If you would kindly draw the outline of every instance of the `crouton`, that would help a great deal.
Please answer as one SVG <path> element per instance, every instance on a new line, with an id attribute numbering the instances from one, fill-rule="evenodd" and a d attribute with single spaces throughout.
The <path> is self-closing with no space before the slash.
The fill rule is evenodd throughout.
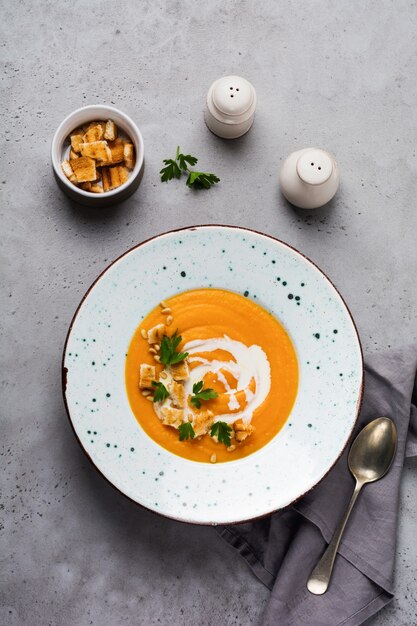
<path id="1" fill-rule="evenodd" d="M 244 441 L 249 437 L 251 433 L 243 432 L 244 431 L 240 431 L 235 433 L 235 438 L 238 443 L 240 443 Z"/>
<path id="2" fill-rule="evenodd" d="M 102 168 L 101 171 L 103 190 L 105 192 L 109 191 L 111 188 L 111 181 L 110 177 L 109 168 Z"/>
<path id="3" fill-rule="evenodd" d="M 80 155 L 78 154 L 71 148 L 70 150 L 69 157 L 71 160 L 79 158 Z"/>
<path id="4" fill-rule="evenodd" d="M 71 149 L 76 153 L 80 153 L 81 149 L 81 147 L 80 147 L 83 142 L 83 137 L 82 130 L 80 134 L 71 134 L 70 138 L 71 140 Z"/>
<path id="5" fill-rule="evenodd" d="M 186 359 L 180 362 L 169 366 L 169 370 L 172 376 L 175 381 L 183 381 L 189 378 L 189 370 L 188 365 Z"/>
<path id="6" fill-rule="evenodd" d="M 193 421 L 192 423 L 195 434 L 196 437 L 204 435 L 208 433 L 214 421 L 214 417 L 213 413 L 209 410 L 201 410 L 193 417 Z"/>
<path id="7" fill-rule="evenodd" d="M 185 405 L 185 390 L 184 386 L 174 381 L 168 384 L 168 390 L 170 394 L 171 403 L 175 407 L 180 409 L 184 409 Z"/>
<path id="8" fill-rule="evenodd" d="M 125 143 L 124 146 L 124 158 L 126 167 L 130 170 L 133 170 L 135 163 L 134 152 L 134 148 L 133 144 L 129 143 Z"/>
<path id="9" fill-rule="evenodd" d="M 91 191 L 91 186 L 92 188 L 91 182 L 84 182 L 80 184 L 80 188 L 86 191 Z"/>
<path id="10" fill-rule="evenodd" d="M 255 429 L 256 428 L 249 423 L 247 425 L 240 421 L 236 421 L 233 425 L 235 431 L 248 432 L 252 433 Z"/>
<path id="11" fill-rule="evenodd" d="M 146 364 L 140 364 L 140 374 L 139 389 L 152 389 L 152 381 L 155 381 L 156 373 L 155 366 L 150 365 Z"/>
<path id="12" fill-rule="evenodd" d="M 106 146 L 106 148 L 104 152 L 103 150 L 99 156 L 97 163 L 97 166 L 101 167 L 105 167 L 109 166 L 113 164 L 112 155 L 112 153 L 109 147 L 109 145 L 107 141 L 103 141 L 103 142 Z"/>
<path id="13" fill-rule="evenodd" d="M 241 422 L 235 422 L 233 426 L 235 431 L 235 437 L 236 441 L 240 443 L 244 441 L 255 431 L 255 427 L 250 424 L 245 424 Z"/>
<path id="14" fill-rule="evenodd" d="M 95 161 L 89 157 L 82 156 L 76 159 L 70 160 L 70 164 L 76 177 L 78 182 L 83 182 L 92 181 L 96 180 L 96 168 Z"/>
<path id="15" fill-rule="evenodd" d="M 169 407 L 162 407 L 159 413 L 163 424 L 177 428 L 180 426 L 183 421 L 183 410 Z"/>
<path id="16" fill-rule="evenodd" d="M 66 176 L 70 179 L 74 176 L 74 172 L 70 163 L 68 160 L 64 160 L 61 165 L 63 171 Z"/>
<path id="17" fill-rule="evenodd" d="M 108 161 L 111 157 L 111 153 L 105 141 L 96 141 L 88 143 L 81 143 L 81 152 L 82 156 L 86 156 L 92 158 L 96 160 L 104 161 Z"/>
<path id="18" fill-rule="evenodd" d="M 89 125 L 86 132 L 83 137 L 84 143 L 88 143 L 98 141 L 103 138 L 103 126 L 100 122 L 96 122 Z"/>
<path id="19" fill-rule="evenodd" d="M 110 170 L 111 188 L 113 189 L 118 187 L 125 183 L 128 179 L 128 170 L 125 166 L 118 166 L 110 167 L 109 170 Z"/>
<path id="20" fill-rule="evenodd" d="M 148 331 L 148 342 L 149 344 L 153 344 L 160 343 L 165 332 L 165 325 L 161 323 L 162 324 L 158 324 L 149 330 Z"/>
<path id="21" fill-rule="evenodd" d="M 122 163 L 124 160 L 124 142 L 120 139 L 116 139 L 115 141 L 111 141 L 107 144 L 111 154 L 109 164 L 115 164 Z"/>
<path id="22" fill-rule="evenodd" d="M 92 184 L 90 190 L 91 192 L 96 193 L 103 193 L 103 188 L 98 184 Z"/>
<path id="23" fill-rule="evenodd" d="M 106 123 L 104 133 L 104 139 L 108 140 L 109 141 L 113 141 L 116 139 L 117 135 L 117 128 L 115 124 L 112 120 L 108 120 Z"/>

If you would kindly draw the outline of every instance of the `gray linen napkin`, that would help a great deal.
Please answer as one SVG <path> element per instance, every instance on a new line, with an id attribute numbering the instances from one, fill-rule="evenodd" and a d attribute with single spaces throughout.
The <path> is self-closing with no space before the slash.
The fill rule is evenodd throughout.
<path id="1" fill-rule="evenodd" d="M 354 481 L 347 467 L 348 447 L 329 475 L 310 493 L 294 505 L 263 520 L 217 529 L 222 537 L 240 552 L 258 578 L 272 591 L 263 619 L 263 626 L 355 626 L 360 624 L 387 604 L 393 598 L 393 579 L 400 479 L 405 456 L 417 456 L 417 345 L 406 349 L 381 353 L 370 356 L 365 367 L 365 392 L 359 420 L 352 439 L 364 425 L 380 415 L 390 417 L 395 421 L 398 431 L 398 447 L 394 463 L 386 477 L 365 487 L 354 508 L 339 549 L 329 590 L 322 596 L 313 596 L 306 588 L 307 577 L 323 552 L 334 531 L 354 488 Z"/>

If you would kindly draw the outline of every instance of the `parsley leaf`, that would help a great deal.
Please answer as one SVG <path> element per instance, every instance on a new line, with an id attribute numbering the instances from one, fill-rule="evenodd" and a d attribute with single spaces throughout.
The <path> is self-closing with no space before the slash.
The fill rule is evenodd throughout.
<path id="1" fill-rule="evenodd" d="M 199 382 L 193 384 L 193 393 L 199 393 L 203 388 L 203 381 L 199 381 Z"/>
<path id="2" fill-rule="evenodd" d="M 198 159 L 192 155 L 188 155 L 178 154 L 177 159 L 179 166 L 181 170 L 186 171 L 188 170 L 188 165 L 194 166 L 198 161 Z"/>
<path id="3" fill-rule="evenodd" d="M 179 440 L 182 441 L 189 439 L 193 439 L 195 436 L 195 432 L 191 423 L 189 422 L 185 422 L 179 426 Z"/>
<path id="4" fill-rule="evenodd" d="M 182 172 L 176 161 L 172 159 L 166 159 L 162 162 L 167 166 L 160 170 L 161 178 L 161 182 L 166 182 L 175 178 L 180 179 Z"/>
<path id="5" fill-rule="evenodd" d="M 198 189 L 209 189 L 213 185 L 221 181 L 216 175 L 210 173 L 191 171 L 189 171 L 189 175 L 186 182 L 186 185 L 191 188 Z"/>
<path id="6" fill-rule="evenodd" d="M 210 388 L 203 389 L 203 380 L 193 384 L 193 394 L 194 394 L 191 398 L 191 402 L 196 408 L 200 409 L 201 405 L 201 401 L 206 401 L 218 397 L 217 392 Z"/>
<path id="7" fill-rule="evenodd" d="M 182 337 L 177 335 L 177 330 L 171 337 L 164 335 L 161 342 L 160 357 L 160 362 L 167 366 L 175 364 L 180 362 L 188 356 L 188 352 L 177 352 L 177 349 L 182 340 Z"/>
<path id="8" fill-rule="evenodd" d="M 187 186 L 194 189 L 208 189 L 213 185 L 221 181 L 215 174 L 204 172 L 196 172 L 189 169 L 198 162 L 197 158 L 189 154 L 184 154 L 180 152 L 180 148 L 178 145 L 174 159 L 164 159 L 163 162 L 166 166 L 160 170 L 161 178 L 161 182 L 166 182 L 175 178 L 179 179 L 183 173 L 187 173 L 188 175 L 186 183 Z"/>
<path id="9" fill-rule="evenodd" d="M 163 402 L 170 395 L 168 390 L 163 383 L 160 382 L 152 381 L 152 385 L 155 389 L 153 400 L 153 402 Z"/>
<path id="10" fill-rule="evenodd" d="M 231 434 L 232 430 L 231 426 L 224 422 L 218 421 L 213 424 L 211 428 L 210 434 L 213 438 L 213 436 L 217 436 L 219 443 L 223 443 L 227 446 L 230 446 L 231 442 Z"/>

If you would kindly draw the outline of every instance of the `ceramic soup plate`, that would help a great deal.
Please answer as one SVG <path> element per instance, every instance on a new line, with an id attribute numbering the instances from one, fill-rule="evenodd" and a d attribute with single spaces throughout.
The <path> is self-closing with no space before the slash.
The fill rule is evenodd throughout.
<path id="1" fill-rule="evenodd" d="M 191 523 L 218 524 L 239 522 L 265 515 L 288 505 L 314 487 L 333 466 L 345 447 L 356 421 L 362 396 L 363 364 L 360 342 L 353 320 L 342 298 L 328 279 L 316 266 L 293 248 L 271 237 L 240 228 L 221 226 L 199 226 L 160 235 L 126 252 L 103 272 L 85 295 L 70 325 L 63 357 L 63 381 L 65 401 L 72 425 L 82 447 L 98 469 L 117 489 L 137 503 L 166 516 Z M 267 445 L 243 459 L 217 464 L 194 462 L 178 456 L 161 447 L 146 434 L 132 413 L 125 388 L 125 360 L 130 341 L 141 320 L 163 299 L 180 292 L 203 287 L 213 287 L 234 291 L 252 299 L 275 315 L 288 332 L 297 353 L 299 372 L 299 387 L 292 411 L 282 429 Z"/>

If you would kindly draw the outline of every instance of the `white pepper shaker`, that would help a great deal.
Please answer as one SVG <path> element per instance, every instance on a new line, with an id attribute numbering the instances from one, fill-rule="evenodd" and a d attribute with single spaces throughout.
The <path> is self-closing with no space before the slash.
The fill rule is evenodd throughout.
<path id="1" fill-rule="evenodd" d="M 326 151 L 315 148 L 307 148 L 292 153 L 284 162 L 281 169 L 279 178 L 282 192 L 289 202 L 300 208 L 311 209 L 321 207 L 333 198 L 339 186 L 339 171 L 334 157 Z"/>
<path id="2" fill-rule="evenodd" d="M 253 123 L 256 106 L 256 92 L 252 84 L 244 78 L 232 75 L 217 79 L 208 90 L 205 114 L 205 121 L 208 128 L 215 134 L 220 137 L 230 139 L 237 138 L 243 135 L 249 130 Z"/>

